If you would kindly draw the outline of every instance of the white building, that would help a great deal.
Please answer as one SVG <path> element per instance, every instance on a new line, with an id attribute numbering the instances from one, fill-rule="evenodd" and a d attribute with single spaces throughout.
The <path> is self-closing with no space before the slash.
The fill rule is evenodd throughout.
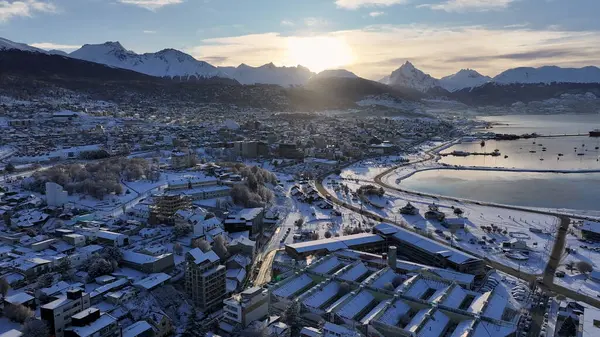
<path id="1" fill-rule="evenodd" d="M 258 287 L 252 287 L 223 301 L 224 305 L 224 318 L 234 325 L 241 324 L 241 328 L 245 328 L 252 322 L 267 317 L 269 313 L 269 305 L 270 303 L 268 290 Z"/>
<path id="2" fill-rule="evenodd" d="M 46 192 L 46 199 L 48 206 L 53 206 L 60 207 L 64 206 L 67 202 L 68 195 L 67 191 L 65 191 L 61 185 L 51 182 L 46 182 L 45 186 Z"/>

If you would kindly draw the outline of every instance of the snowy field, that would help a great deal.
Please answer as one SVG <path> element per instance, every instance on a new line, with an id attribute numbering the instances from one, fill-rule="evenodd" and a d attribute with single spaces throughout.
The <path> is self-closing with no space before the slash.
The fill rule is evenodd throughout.
<path id="1" fill-rule="evenodd" d="M 596 243 L 580 241 L 581 233 L 576 227 L 572 225 L 572 232 L 568 234 L 565 246 L 575 250 L 575 252 L 570 254 L 564 254 L 560 262 L 559 270 L 565 272 L 566 276 L 564 278 L 554 277 L 554 283 L 591 297 L 597 297 L 600 292 L 600 282 L 594 281 L 586 275 L 579 272 L 576 267 L 572 271 L 567 268 L 567 264 L 571 262 L 576 264 L 581 261 L 588 262 L 596 270 L 600 270 L 600 244 Z"/>
<path id="2" fill-rule="evenodd" d="M 527 273 L 538 274 L 542 273 L 547 262 L 554 240 L 554 234 L 558 226 L 558 218 L 524 211 L 518 211 L 467 203 L 462 203 L 458 199 L 450 201 L 387 190 L 383 198 L 376 200 L 376 204 L 386 208 L 381 208 L 365 204 L 361 205 L 360 199 L 351 193 L 346 195 L 340 187 L 340 183 L 346 185 L 353 192 L 366 183 L 344 180 L 339 181 L 339 177 L 332 175 L 325 180 L 325 188 L 338 199 L 357 207 L 362 207 L 368 211 L 399 223 L 404 222 L 410 228 L 426 236 L 430 236 L 461 248 L 472 253 L 489 258 L 502 264 Z M 425 219 L 424 215 L 433 203 L 449 218 L 455 218 L 454 209 L 459 207 L 462 211 L 466 230 L 459 230 L 453 234 L 437 220 Z M 508 257 L 502 247 L 502 243 L 515 239 L 525 242 L 530 251 L 529 256 L 526 260 L 516 260 Z M 409 202 L 420 211 L 418 215 L 406 215 L 400 213 L 400 209 Z M 498 229 L 491 231 L 486 229 L 493 225 Z"/>

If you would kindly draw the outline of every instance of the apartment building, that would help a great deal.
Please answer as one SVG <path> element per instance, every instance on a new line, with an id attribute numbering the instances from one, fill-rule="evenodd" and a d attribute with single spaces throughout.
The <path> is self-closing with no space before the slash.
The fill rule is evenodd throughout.
<path id="1" fill-rule="evenodd" d="M 269 290 L 258 287 L 253 287 L 247 289 L 242 292 L 224 300 L 224 322 L 233 326 L 238 326 L 243 329 L 247 327 L 252 322 L 267 317 L 269 313 L 269 309 L 270 299 L 268 291 Z"/>
<path id="2" fill-rule="evenodd" d="M 173 223 L 172 216 L 179 210 L 185 209 L 191 207 L 191 199 L 189 196 L 178 194 L 167 194 L 163 195 L 152 196 L 156 204 L 150 207 L 150 222 L 154 224 L 163 223 Z"/>
<path id="3" fill-rule="evenodd" d="M 55 300 L 40 307 L 40 315 L 42 320 L 46 321 L 47 324 L 52 335 L 56 337 L 65 337 L 65 329 L 71 322 L 73 315 L 86 309 L 90 308 L 90 295 L 86 293 L 80 288 L 76 289 L 68 290 L 66 295 L 61 295 Z"/>
<path id="4" fill-rule="evenodd" d="M 204 311 L 210 311 L 221 304 L 226 294 L 226 267 L 220 264 L 220 260 L 214 251 L 203 252 L 198 247 L 189 251 L 186 255 L 185 287 L 188 295 L 192 299 L 193 303 Z"/>

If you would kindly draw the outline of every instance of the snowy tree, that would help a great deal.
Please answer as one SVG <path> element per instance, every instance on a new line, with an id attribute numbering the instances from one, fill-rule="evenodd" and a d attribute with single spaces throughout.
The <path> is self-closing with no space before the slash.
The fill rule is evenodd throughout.
<path id="1" fill-rule="evenodd" d="M 101 255 L 102 257 L 109 261 L 114 261 L 118 264 L 120 264 L 123 259 L 123 252 L 117 247 L 106 247 L 102 249 Z"/>
<path id="2" fill-rule="evenodd" d="M 328 231 L 324 234 L 325 238 L 330 238 L 332 237 L 332 233 L 329 231 Z"/>
<path id="3" fill-rule="evenodd" d="M 10 304 L 4 307 L 4 315 L 11 320 L 21 323 L 25 322 L 28 318 L 33 317 L 33 312 L 28 308 L 20 304 L 14 305 Z"/>
<path id="4" fill-rule="evenodd" d="M 206 240 L 202 239 L 195 239 L 192 244 L 192 248 L 198 248 L 203 252 L 205 253 L 211 250 L 211 245 Z"/>
<path id="5" fill-rule="evenodd" d="M 46 337 L 50 336 L 50 332 L 48 326 L 44 321 L 32 318 L 26 321 L 23 327 L 22 333 L 23 333 L 22 337 Z"/>
<path id="6" fill-rule="evenodd" d="M 192 232 L 192 227 L 188 224 L 183 223 L 179 223 L 174 226 L 174 233 L 175 237 L 182 237 Z"/>
<path id="7" fill-rule="evenodd" d="M 0 294 L 2 297 L 6 296 L 7 293 L 10 288 L 10 285 L 8 281 L 4 278 L 0 278 Z"/>
<path id="8" fill-rule="evenodd" d="M 5 171 L 8 173 L 11 173 L 15 172 L 16 168 L 15 168 L 14 164 L 13 164 L 9 162 L 5 167 Z"/>
<path id="9" fill-rule="evenodd" d="M 580 261 L 576 263 L 576 267 L 580 273 L 585 274 L 589 273 L 593 271 L 593 266 L 588 262 L 584 261 Z"/>
<path id="10" fill-rule="evenodd" d="M 229 255 L 227 248 L 226 242 L 222 235 L 220 235 L 214 238 L 214 240 L 213 251 L 218 255 L 221 260 L 225 260 Z"/>
<path id="11" fill-rule="evenodd" d="M 176 243 L 174 246 L 174 252 L 178 255 L 182 255 L 183 253 L 183 248 L 181 244 L 180 243 Z"/>
<path id="12" fill-rule="evenodd" d="M 100 276 L 108 274 L 113 272 L 113 268 L 112 263 L 103 258 L 96 258 L 92 260 L 93 261 L 89 264 L 88 271 L 88 276 L 93 279 Z"/>
<path id="13" fill-rule="evenodd" d="M 50 286 L 54 283 L 54 278 L 52 274 L 48 273 L 41 275 L 37 280 L 37 287 L 38 289 L 51 287 Z"/>

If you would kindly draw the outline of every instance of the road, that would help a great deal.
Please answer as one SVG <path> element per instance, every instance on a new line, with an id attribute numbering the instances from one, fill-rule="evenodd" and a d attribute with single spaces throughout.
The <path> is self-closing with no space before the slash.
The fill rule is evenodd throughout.
<path id="1" fill-rule="evenodd" d="M 565 287 L 559 286 L 554 284 L 554 280 L 555 272 L 559 265 L 562 255 L 570 222 L 570 217 L 558 213 L 542 211 L 532 210 L 520 207 L 488 204 L 483 202 L 478 202 L 479 205 L 502 208 L 504 209 L 524 211 L 545 215 L 556 216 L 560 221 L 560 225 L 558 233 L 556 234 L 554 244 L 547 264 L 543 275 L 542 284 L 538 284 L 544 289 L 600 308 L 600 301 L 595 299 L 578 293 Z M 354 206 L 346 203 L 332 195 L 323 187 L 323 180 L 330 174 L 325 174 L 315 181 L 316 188 L 321 195 L 327 198 L 337 205 L 353 211 L 376 221 L 401 225 L 390 219 L 387 219 Z M 445 144 L 426 152 L 426 158 L 415 161 L 402 164 L 389 169 L 381 173 L 374 178 L 374 182 L 384 188 L 412 195 L 417 195 L 417 193 L 392 186 L 384 182 L 382 178 L 399 168 L 407 166 L 430 161 L 437 158 L 437 150 L 447 144 Z M 497 262 L 486 259 L 486 262 L 492 267 L 513 276 L 532 282 L 536 281 L 539 275 L 529 274 L 501 264 Z M 419 193 L 418 196 L 425 196 L 434 197 L 440 200 L 454 201 L 461 198 L 452 197 L 452 198 L 424 193 Z M 461 200 L 461 202 L 468 204 L 473 202 L 466 200 Z M 444 245 L 448 245 L 446 241 L 436 240 Z"/>

